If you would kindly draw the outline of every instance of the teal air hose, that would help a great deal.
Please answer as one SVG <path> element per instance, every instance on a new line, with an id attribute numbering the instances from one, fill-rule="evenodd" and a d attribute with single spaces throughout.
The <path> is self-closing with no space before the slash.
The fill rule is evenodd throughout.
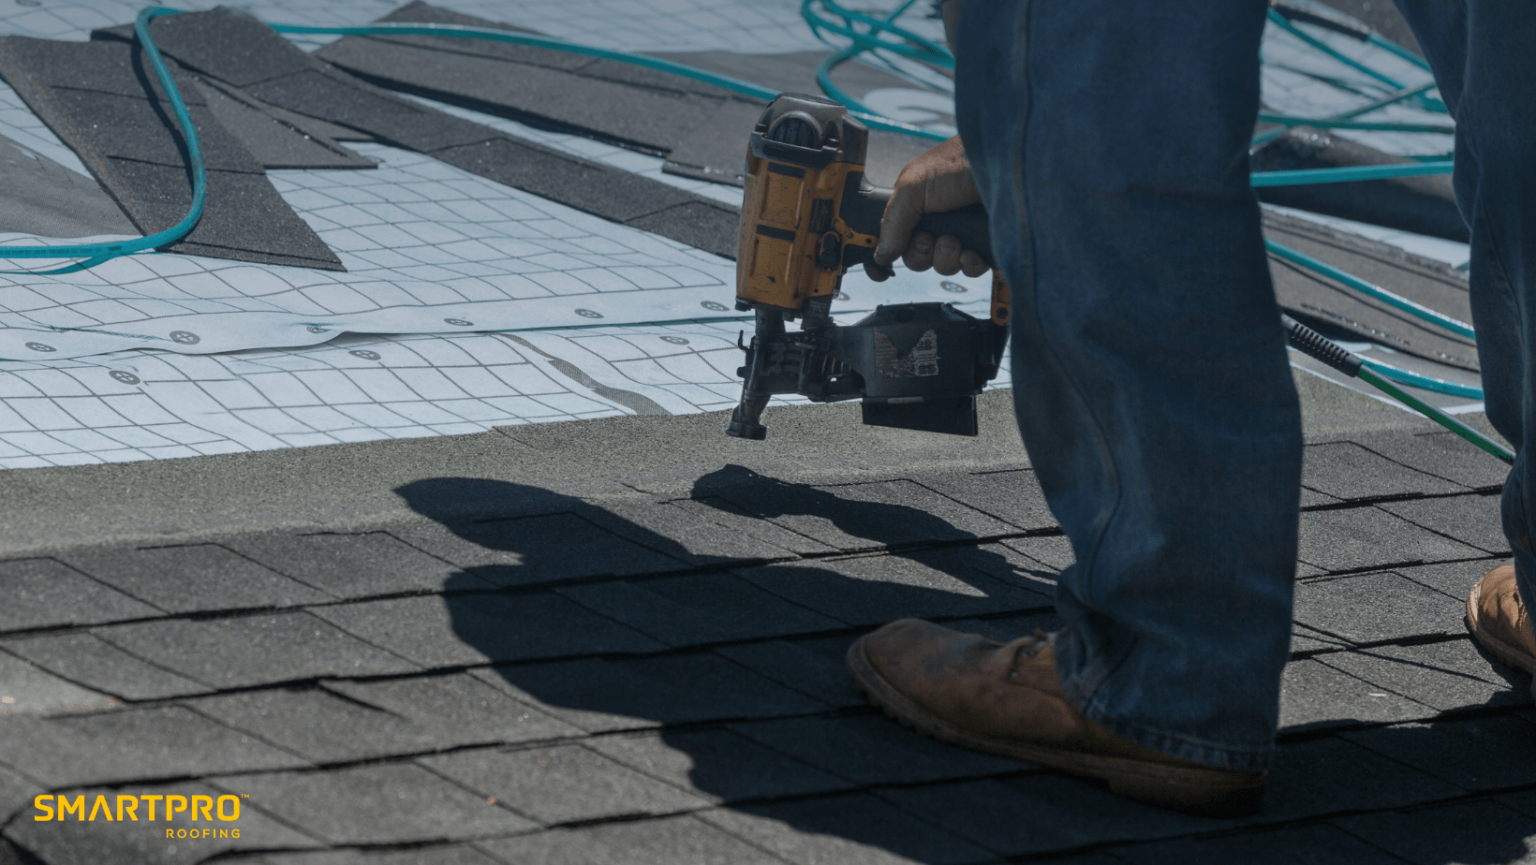
<path id="1" fill-rule="evenodd" d="M 275 32 L 290 34 L 377 36 L 404 35 L 470 38 L 548 49 L 613 61 L 677 75 L 705 83 L 752 98 L 771 101 L 779 95 L 777 91 L 737 79 L 663 59 L 568 42 L 554 38 L 488 28 L 435 24 L 381 24 L 353 27 L 328 27 L 281 24 L 268 24 Z M 943 141 L 943 136 L 864 111 L 853 111 L 854 116 L 869 128 Z"/>
<path id="2" fill-rule="evenodd" d="M 187 236 L 201 217 L 206 197 L 206 173 L 197 135 L 185 105 L 150 34 L 148 24 L 151 19 L 183 11 L 153 6 L 138 13 L 135 33 L 170 101 L 188 149 L 193 178 L 193 200 L 186 216 L 172 228 L 142 238 L 117 242 L 61 246 L 0 247 L 0 258 L 27 259 L 86 258 L 90 260 L 47 273 L 65 273 L 85 269 L 116 257 L 167 246 Z M 603 49 L 540 36 L 485 28 L 423 24 L 383 24 L 358 27 L 317 27 L 298 25 L 272 24 L 272 29 L 280 33 L 371 36 L 414 35 L 472 38 L 550 49 L 626 63 L 690 78 L 756 99 L 770 101 L 778 95 L 777 91 L 704 70 L 658 58 Z M 946 136 L 857 110 L 852 114 L 870 128 L 939 141 Z"/>
<path id="3" fill-rule="evenodd" d="M 1373 31 L 1367 38 L 1368 43 L 1388 51 L 1418 67 L 1425 71 L 1433 71 L 1425 58 L 1406 48 L 1388 39 Z"/>
<path id="4" fill-rule="evenodd" d="M 173 227 L 141 238 L 118 242 L 62 246 L 0 247 L 0 258 L 25 259 L 48 258 L 89 258 L 93 260 L 68 269 L 80 269 L 120 256 L 165 246 L 180 240 L 193 230 L 201 216 L 206 195 L 206 173 L 197 134 L 185 104 L 166 67 L 162 56 L 150 37 L 148 27 L 149 20 L 160 16 L 178 14 L 179 10 L 151 7 L 141 11 L 136 18 L 135 31 L 155 74 L 170 102 L 186 146 L 193 177 L 193 193 L 191 206 L 186 216 Z"/>
<path id="5" fill-rule="evenodd" d="M 1271 8 L 1268 13 L 1269 21 L 1296 37 L 1315 49 L 1320 51 L 1340 62 L 1390 87 L 1395 91 L 1403 89 L 1404 85 L 1388 76 L 1344 54 L 1301 30 L 1278 11 Z"/>
<path id="6" fill-rule="evenodd" d="M 1399 164 L 1257 172 L 1250 174 L 1251 184 L 1256 187 L 1300 185 L 1362 181 L 1412 176 L 1452 174 L 1454 165 L 1451 160 Z"/>
<path id="7" fill-rule="evenodd" d="M 838 65 L 870 50 L 884 50 L 947 69 L 953 69 L 955 59 L 946 48 L 897 26 L 893 22 L 917 1 L 907 0 L 883 19 L 876 19 L 862 13 L 844 9 L 831 0 L 804 0 L 801 8 L 802 16 L 815 34 L 824 41 L 822 30 L 850 38 L 850 45 L 826 56 L 818 66 L 816 77 L 824 92 L 831 98 L 846 106 L 859 117 L 876 116 L 870 109 L 838 86 L 830 76 Z M 845 26 L 839 26 L 814 14 L 813 6 L 817 4 L 844 18 Z M 877 33 L 891 32 L 919 47 L 913 49 L 905 45 L 878 38 Z M 917 136 L 936 141 L 945 140 L 946 136 L 925 129 Z M 854 20 L 869 26 L 868 32 L 860 32 L 853 27 Z"/>
<path id="8" fill-rule="evenodd" d="M 849 39 L 852 44 L 866 50 L 881 50 L 947 69 L 954 69 L 954 59 L 946 46 L 920 36 L 893 23 L 895 19 L 907 11 L 917 0 L 908 0 L 883 19 L 876 18 L 864 13 L 842 7 L 833 0 L 803 0 L 801 8 L 802 17 L 818 38 L 826 31 Z M 844 23 L 839 26 L 829 18 L 817 16 L 815 9 L 817 5 L 832 15 L 842 18 Z M 891 33 L 902 41 L 896 42 L 879 38 L 879 33 Z M 862 32 L 854 27 L 855 22 L 865 25 L 869 30 Z"/>
<path id="9" fill-rule="evenodd" d="M 1308 118 L 1287 115 L 1259 114 L 1257 118 L 1258 122 L 1275 124 L 1287 127 L 1302 126 L 1310 126 L 1316 128 L 1327 128 L 1350 129 L 1366 131 L 1386 131 L 1453 134 L 1455 130 L 1453 126 L 1433 124 L 1416 124 L 1392 122 L 1358 121 L 1350 119 Z"/>
<path id="10" fill-rule="evenodd" d="M 1475 399 L 1480 401 L 1484 399 L 1484 393 L 1482 389 L 1420 374 L 1368 358 L 1361 358 L 1363 364 L 1387 379 L 1421 389 L 1461 397 Z"/>
<path id="11" fill-rule="evenodd" d="M 1290 345 L 1335 370 L 1351 377 L 1357 377 L 1440 424 L 1480 448 L 1507 463 L 1513 463 L 1514 455 L 1482 434 L 1436 408 L 1403 391 L 1372 370 L 1362 359 L 1288 316 L 1281 315 Z"/>
<path id="12" fill-rule="evenodd" d="M 1267 250 L 1282 259 L 1328 277 L 1348 287 L 1450 332 L 1471 339 L 1476 339 L 1472 326 L 1437 311 L 1367 282 L 1323 262 L 1267 239 L 1265 245 Z"/>

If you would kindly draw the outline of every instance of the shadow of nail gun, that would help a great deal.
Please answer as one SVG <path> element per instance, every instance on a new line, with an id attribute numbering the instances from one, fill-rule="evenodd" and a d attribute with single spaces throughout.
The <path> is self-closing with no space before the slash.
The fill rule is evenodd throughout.
<path id="1" fill-rule="evenodd" d="M 890 189 L 875 188 L 864 176 L 868 132 L 841 104 L 813 96 L 783 94 L 767 107 L 750 137 L 737 269 L 736 309 L 755 312 L 755 332 L 750 345 L 738 340 L 747 360 L 738 371 L 744 390 L 726 432 L 734 437 L 762 440 L 767 434 L 760 417 L 772 395 L 795 393 L 816 401 L 861 400 L 865 424 L 973 436 L 977 434 L 975 397 L 996 375 L 1008 336 L 1009 292 L 994 268 L 991 319 L 978 319 L 946 303 L 887 304 L 853 325 L 837 325 L 830 320 L 831 303 L 848 267 L 871 262 Z M 916 231 L 954 236 L 993 265 L 988 219 L 980 204 L 948 212 L 924 215 Z M 789 332 L 784 324 L 799 318 L 801 330 Z"/>

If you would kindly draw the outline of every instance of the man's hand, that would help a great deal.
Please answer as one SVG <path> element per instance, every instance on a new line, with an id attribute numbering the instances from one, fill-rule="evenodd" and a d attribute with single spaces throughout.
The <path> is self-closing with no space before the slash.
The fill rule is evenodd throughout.
<path id="1" fill-rule="evenodd" d="M 873 256 L 875 265 L 866 265 L 866 273 L 876 281 L 884 281 L 888 267 L 900 256 L 907 268 L 916 271 L 935 269 L 940 275 L 952 275 L 960 271 L 971 277 L 983 275 L 989 268 L 975 252 L 963 249 L 959 240 L 952 236 L 935 237 L 927 233 L 912 234 L 922 215 L 956 209 L 981 200 L 958 136 L 945 141 L 908 163 L 900 174 L 883 216 L 878 245 Z"/>

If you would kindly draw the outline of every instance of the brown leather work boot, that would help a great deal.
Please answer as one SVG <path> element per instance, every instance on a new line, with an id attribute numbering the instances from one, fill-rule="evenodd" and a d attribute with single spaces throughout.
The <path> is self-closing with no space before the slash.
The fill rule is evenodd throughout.
<path id="1" fill-rule="evenodd" d="M 1466 626 L 1476 640 L 1500 661 L 1536 676 L 1536 634 L 1517 588 L 1514 565 L 1506 564 L 1492 569 L 1471 589 L 1467 601 Z M 1532 680 L 1531 697 L 1536 701 L 1536 680 Z"/>
<path id="2" fill-rule="evenodd" d="M 1228 817 L 1250 815 L 1258 810 L 1266 773 L 1223 770 L 1171 757 L 1119 737 L 1082 714 L 1066 700 L 1056 669 L 1051 639 L 1042 632 L 1003 645 L 974 634 L 961 634 L 921 620 L 907 619 L 890 624 L 852 644 L 846 658 L 854 680 L 870 700 L 892 718 L 925 735 L 953 745 L 983 751 L 1106 781 L 1112 792 L 1163 807 L 1207 816 Z"/>

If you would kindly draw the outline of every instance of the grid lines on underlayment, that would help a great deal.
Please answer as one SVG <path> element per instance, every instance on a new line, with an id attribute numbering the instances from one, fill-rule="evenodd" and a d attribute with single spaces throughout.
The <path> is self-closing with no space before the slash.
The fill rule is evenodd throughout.
<path id="1" fill-rule="evenodd" d="M 600 317 L 620 322 L 683 317 L 705 300 L 726 295 L 732 274 L 731 262 L 655 235 L 607 221 L 464 172 L 425 156 L 375 145 L 357 148 L 384 164 L 371 171 L 273 171 L 273 184 L 344 262 L 346 273 L 247 264 L 192 256 L 148 255 L 119 258 L 85 272 L 63 276 L 15 276 L 0 278 L 0 325 L 13 330 L 5 355 L 28 358 L 28 351 L 69 350 L 68 338 L 38 339 L 36 331 L 74 329 L 126 331 L 164 340 L 174 331 L 195 333 L 202 350 L 238 350 L 295 343 L 291 332 L 315 325 L 328 329 L 403 333 L 444 331 L 444 318 L 471 320 L 480 329 L 577 325 L 591 320 L 589 296 L 604 295 Z M 143 340 L 104 340 L 97 334 L 92 352 L 132 347 Z M 688 290 L 668 301 L 638 294 L 671 289 Z M 235 318 L 188 323 L 181 317 L 221 315 Z M 535 302 L 489 308 L 471 305 L 507 301 Z M 614 296 L 636 294 L 632 302 Z"/>
<path id="2" fill-rule="evenodd" d="M 129 461 L 373 440 L 473 433 L 499 426 L 579 419 L 647 411 L 678 415 L 733 407 L 740 395 L 738 338 L 746 322 L 692 322 L 664 326 L 612 326 L 587 329 L 496 334 L 342 336 L 320 347 L 199 355 L 140 351 L 77 359 L 10 365 L 0 372 L 0 468 Z M 1008 385 L 1006 371 L 993 386 Z M 793 396 L 775 403 L 804 402 Z"/>

